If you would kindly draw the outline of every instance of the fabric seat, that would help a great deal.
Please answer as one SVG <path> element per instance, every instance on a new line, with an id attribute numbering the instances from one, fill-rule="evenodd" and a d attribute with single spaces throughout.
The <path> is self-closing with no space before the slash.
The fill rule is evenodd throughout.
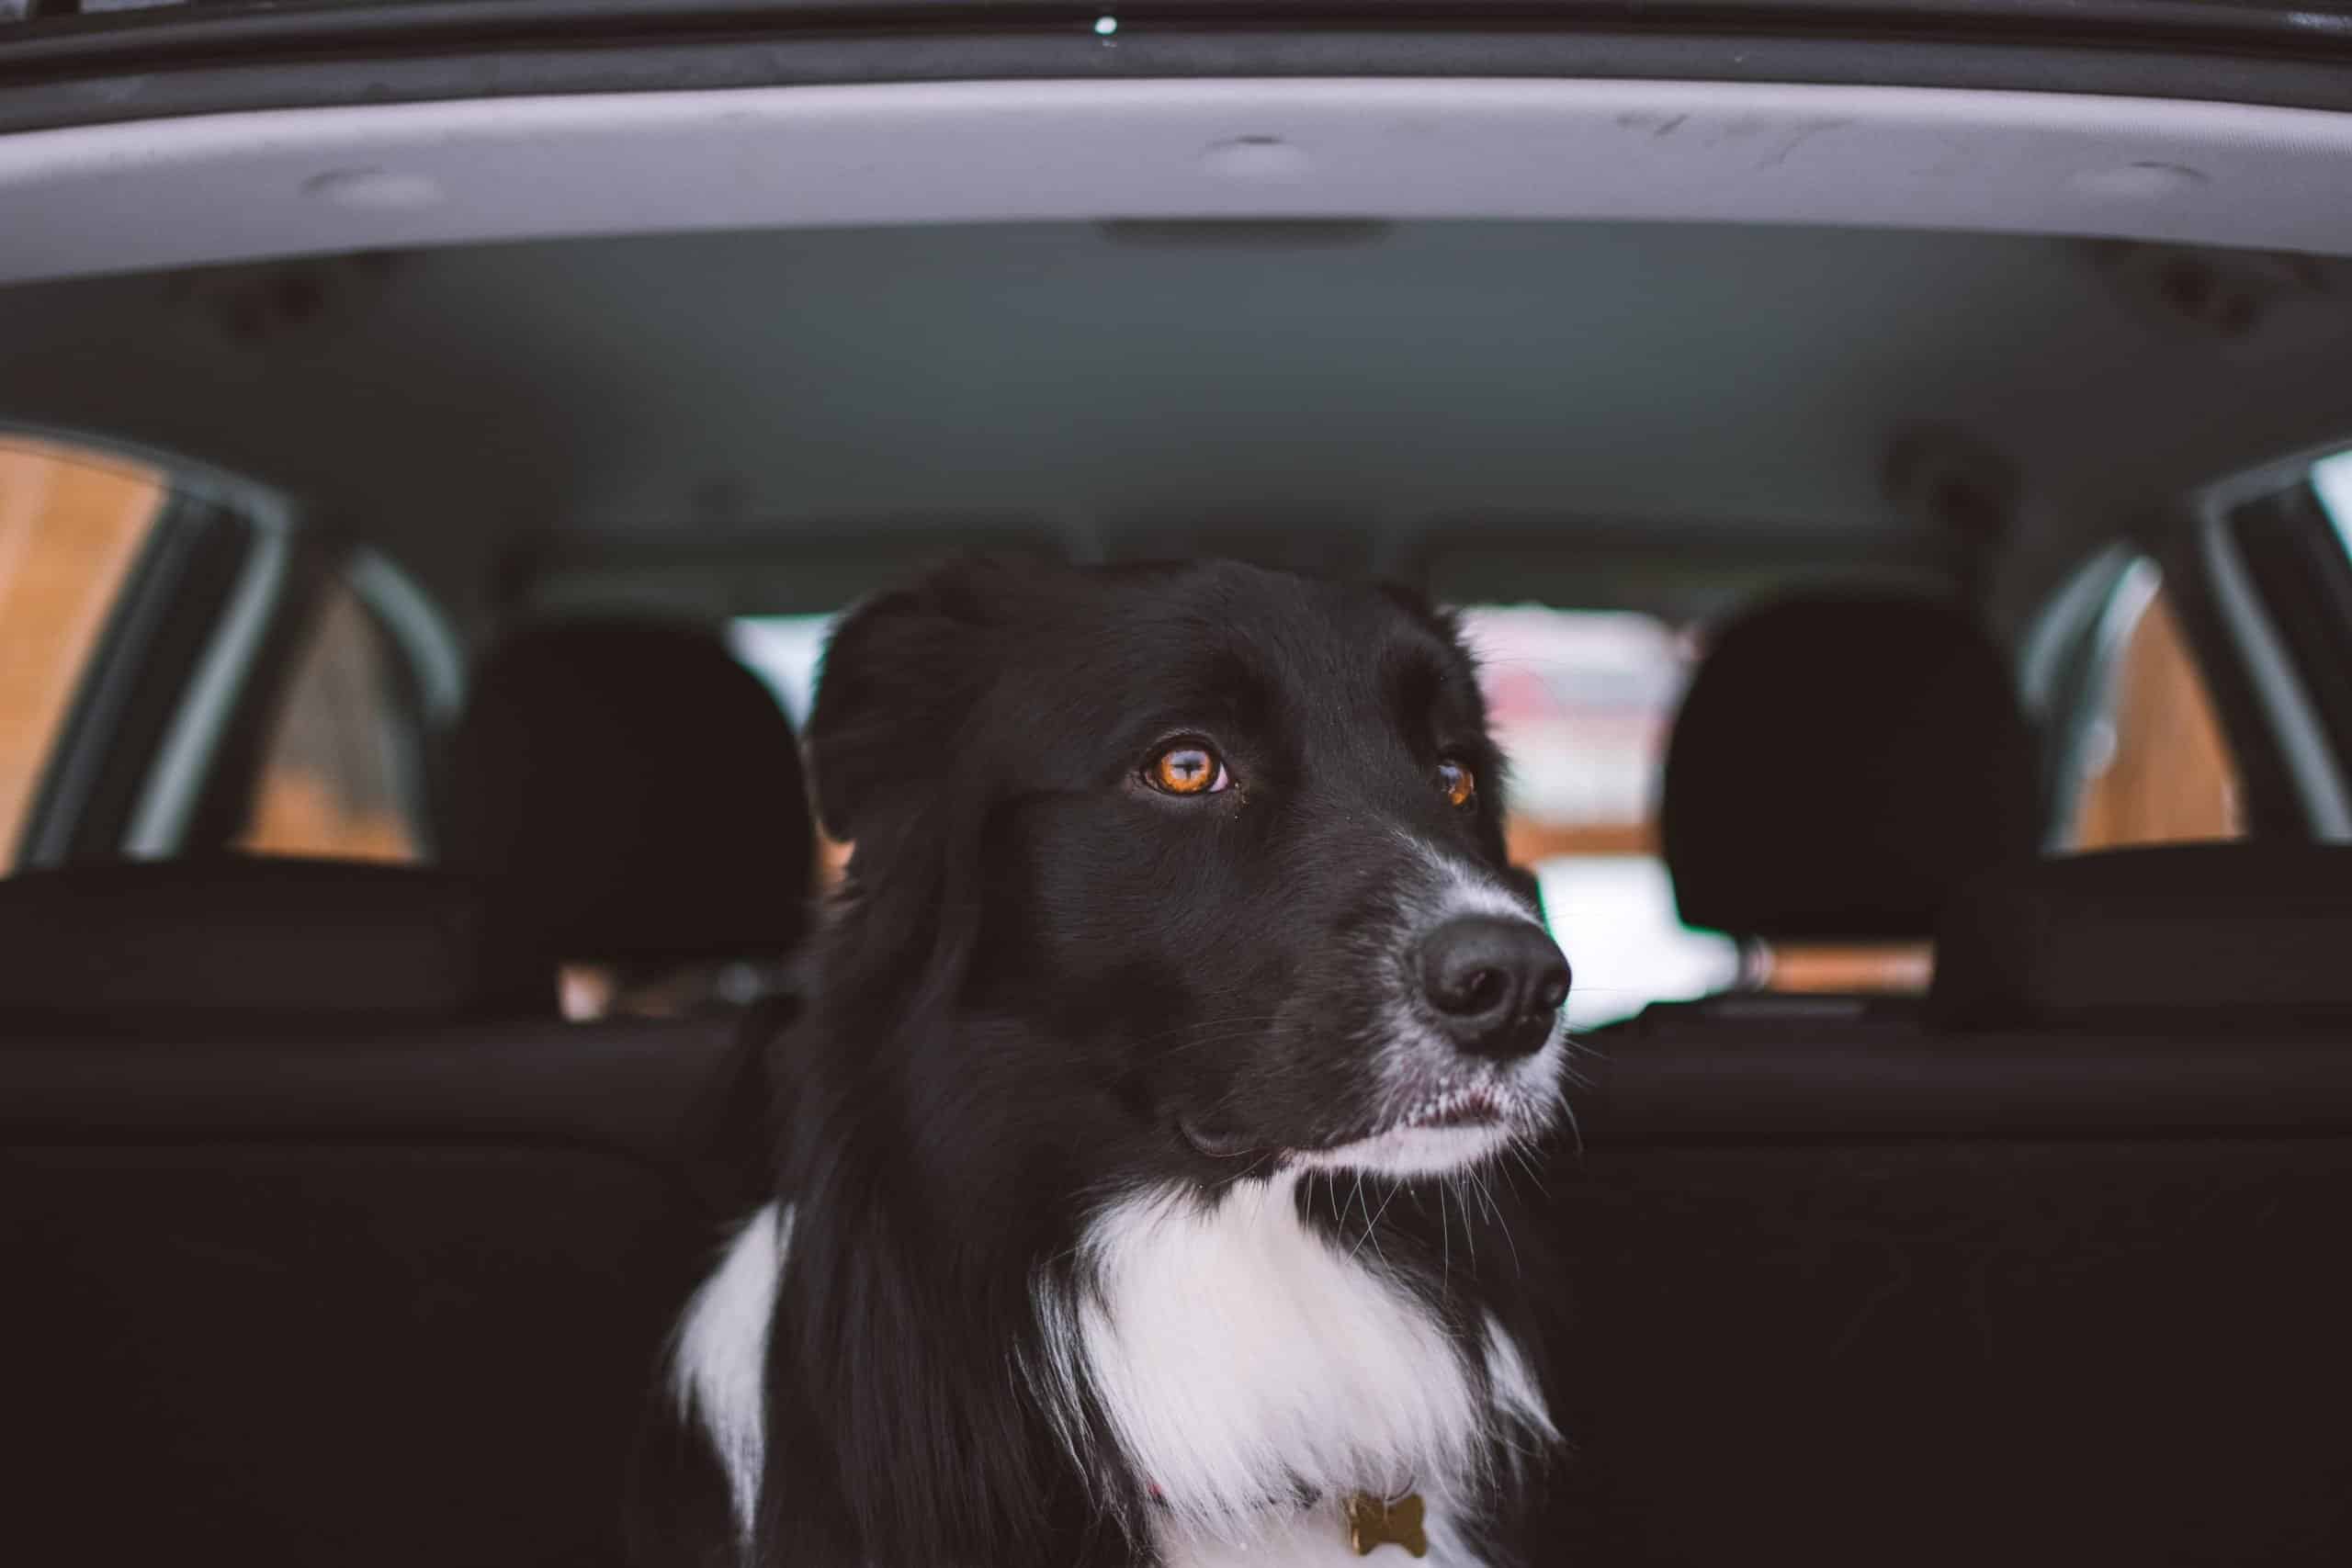
<path id="1" fill-rule="evenodd" d="M 554 1009 L 557 959 L 779 962 L 805 922 L 811 837 L 789 725 L 714 641 L 677 631 L 570 627 L 552 639 L 508 643 L 467 721 L 453 847 L 477 850 L 470 874 L 246 860 L 73 868 L 0 882 L 0 1256 L 7 1260 L 8 1549 L 24 1562 L 232 1561 L 244 1565 L 618 1562 L 628 1456 L 666 1334 L 717 1246 L 770 1180 L 762 1050 L 785 1000 L 668 1020 L 564 1023 Z M 559 663 L 585 638 L 595 648 L 514 716 L 514 662 Z M 591 724 L 593 765 L 566 727 Z"/>
<path id="2" fill-rule="evenodd" d="M 441 845 L 446 863 L 482 878 L 561 961 L 611 966 L 626 979 L 731 959 L 773 971 L 806 927 L 815 842 L 796 735 L 774 695 L 707 630 L 662 621 L 598 615 L 523 626 L 487 652 L 448 748 L 441 780 Z"/>
<path id="3" fill-rule="evenodd" d="M 1926 1006 L 1864 1022 L 1675 1015 L 1605 1041 L 1577 1103 L 1583 1145 L 1562 1145 L 1544 1173 L 1575 1284 L 1559 1421 L 1576 1450 L 1557 1477 L 1553 1533 L 1563 1562 L 1731 1564 L 1782 1555 L 1820 1564 L 2329 1563 L 2352 1556 L 2352 1446 L 2340 1419 L 2352 1393 L 2352 1278 L 2334 1256 L 2352 1199 L 2352 849 L 2253 845 L 2135 852 L 1999 867 L 1962 886 L 1939 922 L 1938 986 Z"/>
<path id="4" fill-rule="evenodd" d="M 1660 797 L 1660 841 L 1683 922 L 1729 934 L 1747 945 L 1921 943 L 1929 939 L 1940 907 L 1966 878 L 2035 850 L 2034 744 L 1999 652 L 1970 615 L 1939 597 L 1883 588 L 1819 589 L 1781 597 L 1737 616 L 1716 635 L 1674 719 Z M 1738 1021 L 1772 1011 L 1820 1021 L 1872 1012 L 1863 1001 L 1739 992 L 1696 1005 L 1662 1007 L 1650 1023 L 1690 1026 L 1712 1015 Z"/>
<path id="5" fill-rule="evenodd" d="M 1576 1139 L 1562 1139 L 1544 1170 L 1573 1281 L 1559 1423 L 1575 1448 L 1556 1477 L 1552 1533 L 1562 1563 L 1746 1565 L 1760 1556 L 1824 1564 L 2337 1563 L 2352 1557 L 2352 1451 L 2339 1417 L 2352 1393 L 2352 1278 L 2333 1258 L 2352 1199 L 2352 851 L 2256 844 L 2033 860 L 2031 749 L 1996 653 L 1956 611 L 1896 594 L 1809 593 L 1758 610 L 1718 639 L 1677 723 L 1665 781 L 1664 845 L 1688 919 L 1767 942 L 1935 941 L 1935 984 L 1927 998 L 1733 994 L 1651 1010 L 1590 1039 Z"/>

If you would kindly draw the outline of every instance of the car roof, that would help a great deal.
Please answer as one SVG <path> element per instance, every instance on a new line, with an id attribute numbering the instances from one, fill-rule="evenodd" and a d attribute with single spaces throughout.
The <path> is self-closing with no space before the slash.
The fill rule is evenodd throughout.
<path id="1" fill-rule="evenodd" d="M 1700 613 L 1781 581 L 1843 570 L 2001 589 L 2015 606 L 2196 484 L 2338 440 L 2352 420 L 2340 363 L 2352 219 L 2334 197 L 2352 117 L 2258 104 L 1798 82 L 1191 78 L 1002 81 L 505 96 L 164 118 L 135 93 L 121 120 L 0 136 L 0 187 L 25 219 L 0 252 L 0 422 L 121 445 L 247 479 L 307 519 L 390 551 L 465 616 L 521 584 L 589 596 L 616 578 L 711 612 L 824 608 L 865 590 L 910 554 L 965 544 L 1037 546 L 1088 559 L 1213 550 L 1325 568 L 1400 570 L 1448 593 Z"/>
<path id="2" fill-rule="evenodd" d="M 1385 224 L 1004 225 L 786 231 L 429 249 L 0 290 L 6 405 L 50 426 L 118 432 L 266 479 L 354 532 L 469 580 L 512 554 L 553 577 L 661 576 L 707 609 L 823 609 L 912 549 L 1036 543 L 1084 559 L 1202 550 L 1421 573 L 1458 594 L 1696 610 L 1779 579 L 1852 569 L 1942 581 L 1961 569 L 1966 542 L 1890 469 L 1908 443 L 2016 487 L 2020 526 L 2047 546 L 2120 528 L 2184 484 L 2352 426 L 2352 388 L 2339 372 L 2352 307 L 2341 263 L 2031 237 L 1703 225 L 1403 222 Z M 2194 266 L 2248 296 L 2258 320 L 2233 333 L 2163 308 L 2163 267 Z"/>

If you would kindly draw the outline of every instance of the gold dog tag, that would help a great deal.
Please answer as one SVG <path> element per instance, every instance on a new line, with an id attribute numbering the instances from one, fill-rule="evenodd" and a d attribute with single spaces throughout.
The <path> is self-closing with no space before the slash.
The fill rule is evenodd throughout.
<path id="1" fill-rule="evenodd" d="M 1344 1504 L 1351 1547 L 1361 1557 L 1385 1544 L 1396 1544 L 1416 1559 L 1425 1556 L 1429 1547 L 1423 1526 L 1424 1504 L 1417 1493 L 1409 1493 L 1393 1503 L 1363 1492 L 1350 1495 Z"/>

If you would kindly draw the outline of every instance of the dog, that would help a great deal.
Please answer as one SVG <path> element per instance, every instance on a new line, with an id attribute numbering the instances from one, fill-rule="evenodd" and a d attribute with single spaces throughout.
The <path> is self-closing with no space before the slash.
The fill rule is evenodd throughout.
<path id="1" fill-rule="evenodd" d="M 1085 568 L 966 560 L 849 613 L 831 638 L 806 739 L 820 822 L 854 850 L 807 958 L 808 996 L 771 1052 L 779 1166 L 775 1201 L 748 1222 L 683 1315 L 640 1478 L 633 1536 L 644 1562 L 870 1568 L 1338 1563 L 1372 1552 L 1466 1568 L 1521 1562 L 1534 1475 L 1556 1443 L 1543 1348 L 1558 1272 L 1512 1165 L 1562 1114 L 1567 965 L 1504 851 L 1504 771 L 1457 626 L 1406 589 L 1329 583 L 1227 562 Z"/>

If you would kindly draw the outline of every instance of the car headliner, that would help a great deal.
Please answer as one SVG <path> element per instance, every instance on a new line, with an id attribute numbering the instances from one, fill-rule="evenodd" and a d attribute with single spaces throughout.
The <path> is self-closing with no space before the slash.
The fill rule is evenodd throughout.
<path id="1" fill-rule="evenodd" d="M 2017 502 L 1996 597 L 2021 604 L 2065 566 L 2198 482 L 2352 432 L 2352 389 L 2340 367 L 2352 218 L 2330 202 L 2352 115 L 2039 95 L 1660 84 L 1261 84 L 1091 85 L 1088 116 L 1041 118 L 944 176 L 929 156 L 1060 84 L 960 96 L 911 139 L 838 137 L 801 94 L 797 184 L 764 167 L 753 94 L 695 94 L 707 140 L 598 134 L 581 97 L 542 135 L 509 103 L 396 106 L 446 113 L 447 144 L 411 134 L 394 164 L 337 109 L 224 118 L 154 131 L 148 161 L 108 165 L 84 139 L 153 129 L 107 126 L 0 139 L 0 175 L 51 219 L 9 270 L 95 276 L 0 288 L 0 419 L 182 456 L 264 484 L 312 520 L 385 547 L 469 619 L 518 576 L 593 596 L 603 579 L 711 610 L 820 608 L 861 590 L 910 548 L 1033 538 L 1082 558 L 1222 547 L 1282 559 L 1423 571 L 1449 592 L 1697 611 L 1770 580 L 1856 568 L 1936 578 L 1959 570 L 1962 541 L 1887 479 L 1906 438 L 2008 475 Z M 1132 161 L 1055 152 L 1050 131 L 1119 134 L 1133 106 Z M 2299 246 L 2284 256 L 2185 244 L 2221 237 Z M 856 89 L 820 89 L 854 122 Z M 727 142 L 726 101 L 753 128 Z"/>

